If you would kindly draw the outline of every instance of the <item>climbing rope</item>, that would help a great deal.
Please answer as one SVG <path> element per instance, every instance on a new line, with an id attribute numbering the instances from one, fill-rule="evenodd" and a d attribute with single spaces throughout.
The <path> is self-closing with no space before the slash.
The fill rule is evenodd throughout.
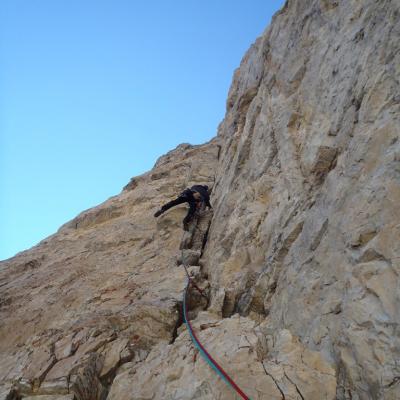
<path id="1" fill-rule="evenodd" d="M 188 273 L 187 266 L 185 265 L 182 266 L 184 267 L 188 280 L 192 286 L 196 288 L 196 289 L 202 296 L 208 300 L 207 296 L 205 295 L 203 290 L 194 282 L 190 276 L 189 271 Z"/>
<path id="2" fill-rule="evenodd" d="M 190 276 L 188 272 L 187 267 L 183 265 L 185 269 L 188 280 L 184 293 L 183 300 L 183 308 L 184 320 L 188 330 L 193 343 L 200 353 L 205 360 L 210 366 L 226 383 L 229 386 L 239 394 L 241 398 L 247 400 L 251 400 L 240 388 L 233 380 L 224 370 L 213 358 L 207 351 L 201 343 L 196 335 L 190 322 L 188 318 L 188 298 L 189 286 L 191 285 L 199 291 L 202 296 L 206 297 L 203 291 L 198 287 Z"/>

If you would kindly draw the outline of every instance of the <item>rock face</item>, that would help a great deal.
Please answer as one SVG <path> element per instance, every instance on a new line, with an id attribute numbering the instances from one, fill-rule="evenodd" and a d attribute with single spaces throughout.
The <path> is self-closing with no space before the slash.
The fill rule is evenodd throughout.
<path id="1" fill-rule="evenodd" d="M 79 215 L 37 246 L 0 264 L 0 400 L 17 398 L 97 400 L 150 399 L 232 399 L 238 397 L 201 358 L 182 322 L 181 302 L 186 283 L 183 262 L 198 285 L 206 292 L 207 300 L 190 290 L 190 319 L 201 341 L 251 399 L 288 399 L 391 400 L 400 399 L 400 279 L 400 120 L 400 2 L 387 0 L 289 0 L 265 32 L 248 51 L 234 76 L 228 97 L 226 115 L 214 140 L 202 146 L 182 145 L 159 159 L 152 171 L 132 179 L 121 194 Z M 200 182 L 211 187 L 213 210 L 194 220 L 185 234 L 181 229 L 185 206 L 175 207 L 155 220 L 152 215 L 159 206 L 187 187 Z"/>
<path id="2" fill-rule="evenodd" d="M 400 168 L 399 160 L 400 62 L 399 44 L 400 26 L 399 2 L 349 1 L 289 1 L 264 35 L 250 48 L 234 78 L 227 104 L 227 114 L 218 131 L 223 143 L 214 191 L 216 207 L 205 256 L 213 292 L 226 290 L 222 314 L 263 315 L 273 332 L 286 328 L 309 349 L 316 351 L 335 366 L 338 399 L 400 399 L 399 372 L 400 343 L 398 333 L 400 318 L 399 276 L 400 268 L 399 224 Z"/>
<path id="3" fill-rule="evenodd" d="M 181 323 L 181 303 L 185 280 L 185 271 L 178 267 L 179 248 L 183 234 L 181 222 L 186 212 L 185 205 L 172 209 L 157 220 L 152 216 L 159 206 L 177 195 L 186 187 L 198 183 L 207 183 L 212 187 L 219 150 L 218 146 L 213 142 L 200 146 L 181 145 L 172 152 L 160 158 L 152 171 L 134 179 L 121 194 L 92 209 L 85 211 L 37 246 L 1 264 L 0 276 L 1 294 L 0 355 L 0 376 L 5 385 L 14 382 L 20 394 L 41 395 L 74 393 L 78 399 L 104 399 L 119 366 L 128 362 L 133 363 L 141 362 L 155 345 L 161 343 L 166 345 L 174 340 L 177 328 Z"/>

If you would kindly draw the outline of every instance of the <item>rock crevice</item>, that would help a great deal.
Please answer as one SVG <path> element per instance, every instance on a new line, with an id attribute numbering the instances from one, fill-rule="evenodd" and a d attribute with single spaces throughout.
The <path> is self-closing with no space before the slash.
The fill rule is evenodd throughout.
<path id="1" fill-rule="evenodd" d="M 200 146 L 183 144 L 158 159 L 152 171 L 131 179 L 120 194 L 81 214 L 34 247 L 0 263 L 0 400 L 28 399 L 53 400 L 200 399 L 232 398 L 232 393 L 197 354 L 182 323 L 182 298 L 186 283 L 185 265 L 195 283 L 205 291 L 207 300 L 195 290 L 189 291 L 190 320 L 204 345 L 228 371 L 252 399 L 278 399 L 397 400 L 400 396 L 399 342 L 400 178 L 400 97 L 400 11 L 398 1 L 289 0 L 274 17 L 271 24 L 249 49 L 234 75 L 228 95 L 225 116 L 214 139 Z M 212 190 L 213 209 L 195 220 L 188 232 L 181 233 L 186 206 L 174 207 L 157 219 L 152 216 L 159 207 L 193 184 L 207 184 Z"/>

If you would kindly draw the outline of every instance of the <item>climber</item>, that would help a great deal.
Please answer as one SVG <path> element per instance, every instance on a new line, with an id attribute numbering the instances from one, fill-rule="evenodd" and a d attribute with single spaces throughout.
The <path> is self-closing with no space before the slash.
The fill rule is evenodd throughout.
<path id="1" fill-rule="evenodd" d="M 184 190 L 176 199 L 169 202 L 162 206 L 154 215 L 156 218 L 169 209 L 179 204 L 187 202 L 189 205 L 189 209 L 187 214 L 183 221 L 183 225 L 185 230 L 187 230 L 189 222 L 191 221 L 196 211 L 200 210 L 206 207 L 212 208 L 212 207 L 209 201 L 208 185 L 195 185 L 190 188 Z"/>

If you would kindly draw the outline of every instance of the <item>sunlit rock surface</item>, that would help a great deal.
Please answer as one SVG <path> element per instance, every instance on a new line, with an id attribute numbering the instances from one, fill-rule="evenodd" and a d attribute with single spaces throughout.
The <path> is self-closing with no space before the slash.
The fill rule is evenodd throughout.
<path id="1" fill-rule="evenodd" d="M 153 170 L 130 181 L 120 194 L 81 214 L 37 246 L 0 264 L 0 399 L 35 398 L 39 400 L 228 399 L 238 398 L 204 361 L 194 347 L 182 321 L 181 303 L 187 277 L 180 263 L 190 264 L 190 273 L 209 298 L 205 301 L 191 289 L 190 302 L 192 324 L 203 344 L 251 399 L 361 400 L 374 399 L 394 400 L 400 398 L 400 264 L 400 1 L 289 0 L 275 16 L 271 24 L 249 50 L 235 73 L 228 97 L 226 114 L 213 141 L 201 146 L 182 145 L 159 159 Z M 176 207 L 155 220 L 153 215 L 160 205 L 194 183 L 210 185 L 213 210 L 184 234 L 180 224 L 186 212 L 185 206 Z"/>

